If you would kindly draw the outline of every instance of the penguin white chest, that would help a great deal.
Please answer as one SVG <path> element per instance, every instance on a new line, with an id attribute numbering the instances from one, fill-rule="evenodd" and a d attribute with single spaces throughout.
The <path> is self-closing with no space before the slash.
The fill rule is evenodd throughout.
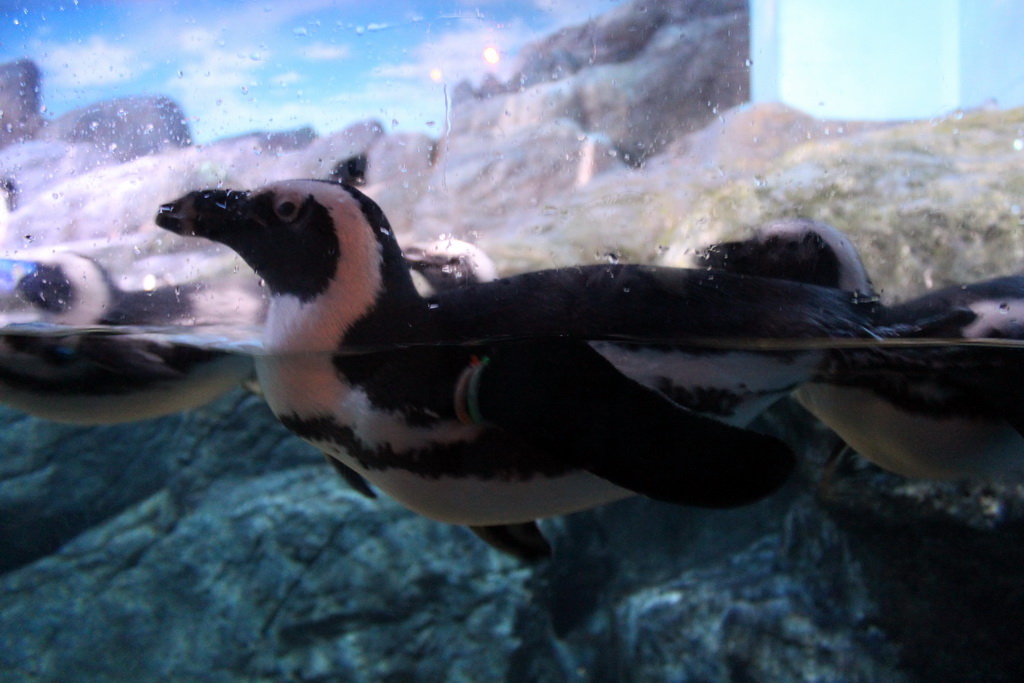
<path id="1" fill-rule="evenodd" d="M 444 419 L 431 426 L 411 425 L 397 412 L 376 408 L 362 389 L 349 385 L 334 369 L 330 353 L 259 356 L 256 363 L 259 380 L 271 410 L 288 427 L 323 452 L 359 473 L 374 485 L 416 513 L 444 522 L 475 525 L 521 523 L 544 517 L 562 515 L 627 497 L 633 494 L 584 471 L 568 471 L 555 476 L 538 475 L 525 478 L 485 477 L 468 471 L 460 474 L 452 469 L 487 470 L 488 448 L 475 445 L 485 428 Z M 414 465 L 417 471 L 387 462 L 392 455 Z M 378 454 L 386 455 L 379 466 L 366 464 Z M 435 466 L 447 474 L 428 474 Z"/>
<path id="2" fill-rule="evenodd" d="M 797 390 L 794 395 L 810 412 L 827 424 L 853 449 L 882 468 L 903 476 L 945 480 L 976 478 L 1024 481 L 1024 439 L 1008 424 L 1000 420 L 961 416 L 939 417 L 910 412 L 865 389 L 808 383 Z"/>

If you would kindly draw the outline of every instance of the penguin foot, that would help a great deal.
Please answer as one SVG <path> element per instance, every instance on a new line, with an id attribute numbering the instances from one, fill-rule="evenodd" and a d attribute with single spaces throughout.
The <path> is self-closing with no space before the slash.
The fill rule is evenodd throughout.
<path id="1" fill-rule="evenodd" d="M 536 522 L 530 522 L 515 524 L 480 526 L 472 526 L 466 527 L 478 537 L 493 548 L 527 562 L 534 562 L 549 558 L 552 553 L 551 546 L 540 530 Z"/>

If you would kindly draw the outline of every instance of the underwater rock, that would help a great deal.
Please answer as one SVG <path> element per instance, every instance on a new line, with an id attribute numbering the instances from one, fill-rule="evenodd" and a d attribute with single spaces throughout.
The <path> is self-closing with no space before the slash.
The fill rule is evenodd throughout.
<path id="1" fill-rule="evenodd" d="M 321 462 L 319 455 L 300 443 L 288 443 L 292 448 L 274 450 L 282 441 L 293 442 L 259 399 L 237 390 L 199 410 L 159 419 L 112 426 L 86 427 L 49 423 L 0 407 L 0 534 L 4 551 L 0 556 L 0 572 L 9 571 L 48 554 L 87 529 L 96 526 L 168 486 L 183 500 L 206 488 L 229 469 L 237 474 L 269 471 L 306 462 Z M 258 458 L 237 458 L 238 453 L 261 452 Z"/>
<path id="2" fill-rule="evenodd" d="M 43 132 L 44 138 L 76 143 L 87 143 L 106 150 L 123 162 L 171 148 L 191 146 L 192 139 L 186 116 L 178 104 L 165 96 L 135 96 L 100 102 L 69 112 L 50 122 Z"/>
<path id="3" fill-rule="evenodd" d="M 965 489 L 909 482 L 863 466 L 837 471 L 828 497 L 811 497 L 833 440 L 794 403 L 784 401 L 761 425 L 801 446 L 804 472 L 790 486 L 755 506 L 725 511 L 691 510 L 637 498 L 541 524 L 556 550 L 551 561 L 525 566 L 483 545 L 468 530 L 420 518 L 382 497 L 372 501 L 350 490 L 309 446 L 287 434 L 258 399 L 237 392 L 186 416 L 84 431 L 15 417 L 3 425 L 0 548 L 20 550 L 35 539 L 49 540 L 0 577 L 0 680 L 254 680 L 534 680 L 538 681 L 771 680 L 1015 681 L 1020 669 L 1019 615 L 1024 499 L 1018 490 Z"/>
<path id="4" fill-rule="evenodd" d="M 820 494 L 820 503 L 847 539 L 878 607 L 873 622 L 899 644 L 904 666 L 918 674 L 921 680 L 1012 681 L 1024 665 L 1024 637 L 1017 625 L 1024 610 L 1024 597 L 1019 588 L 1024 580 L 1024 488 L 1019 484 L 936 482 L 906 479 L 882 470 L 856 455 L 843 463 Z"/>
<path id="5" fill-rule="evenodd" d="M 348 489 L 319 458 L 313 464 L 257 473 L 243 461 L 267 452 L 266 444 L 235 444 L 243 448 L 216 455 L 231 470 L 197 488 L 171 484 L 68 542 L 56 554 L 0 577 L 0 628 L 13 636 L 0 643 L 1 678 L 129 680 L 324 680 L 499 680 L 505 678 L 511 653 L 519 646 L 517 614 L 528 598 L 524 585 L 528 572 L 511 560 L 495 555 L 465 529 L 432 523 L 385 501 L 372 501 Z"/>
<path id="6" fill-rule="evenodd" d="M 632 593 L 619 604 L 615 614 L 618 637 L 612 665 L 624 680 L 777 681 L 811 680 L 874 681 L 904 681 L 908 679 L 897 669 L 897 650 L 872 623 L 874 607 L 858 567 L 841 534 L 806 499 L 795 504 L 787 514 L 784 532 L 767 536 L 719 565 L 687 571 L 670 582 Z"/>
<path id="7" fill-rule="evenodd" d="M 40 80 L 40 70 L 34 62 L 27 58 L 0 64 L 0 149 L 13 143 L 22 142 L 33 138 L 44 122 L 41 113 Z"/>

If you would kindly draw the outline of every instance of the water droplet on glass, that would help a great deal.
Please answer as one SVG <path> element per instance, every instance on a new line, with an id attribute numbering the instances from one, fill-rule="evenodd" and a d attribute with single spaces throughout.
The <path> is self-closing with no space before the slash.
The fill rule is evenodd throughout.
<path id="1" fill-rule="evenodd" d="M 1000 313 L 1007 314 L 1008 314 L 1010 310 L 1010 306 L 1008 302 L 1004 302 L 999 305 L 999 309 Z"/>
<path id="2" fill-rule="evenodd" d="M 241 90 L 242 94 L 248 94 L 249 90 L 247 86 L 241 86 Z"/>
<path id="3" fill-rule="evenodd" d="M 1013 141 L 1013 149 L 1016 151 L 1020 151 L 1024 150 L 1024 139 L 1018 138 Z"/>

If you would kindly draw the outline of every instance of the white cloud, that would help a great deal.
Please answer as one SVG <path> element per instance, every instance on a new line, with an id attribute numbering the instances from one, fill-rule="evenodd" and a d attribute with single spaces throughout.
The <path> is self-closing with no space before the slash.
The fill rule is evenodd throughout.
<path id="1" fill-rule="evenodd" d="M 316 42 L 301 51 L 302 56 L 313 61 L 331 61 L 343 59 L 349 57 L 351 53 L 351 48 L 347 45 L 337 45 L 320 42 Z"/>
<path id="2" fill-rule="evenodd" d="M 306 77 L 302 74 L 296 71 L 289 71 L 275 75 L 269 78 L 269 83 L 274 86 L 281 87 L 287 87 L 306 80 Z"/>
<path id="3" fill-rule="evenodd" d="M 217 34 L 213 31 L 206 28 L 197 28 L 188 29 L 181 32 L 178 37 L 178 44 L 181 50 L 188 53 L 202 53 L 214 47 L 217 41 Z"/>
<path id="4" fill-rule="evenodd" d="M 137 79 L 151 67 L 136 51 L 125 46 L 111 43 L 101 36 L 93 35 L 85 43 L 65 43 L 40 46 L 40 52 L 32 56 L 39 61 L 49 85 L 64 88 L 87 88 L 97 86 L 104 86 Z"/>

